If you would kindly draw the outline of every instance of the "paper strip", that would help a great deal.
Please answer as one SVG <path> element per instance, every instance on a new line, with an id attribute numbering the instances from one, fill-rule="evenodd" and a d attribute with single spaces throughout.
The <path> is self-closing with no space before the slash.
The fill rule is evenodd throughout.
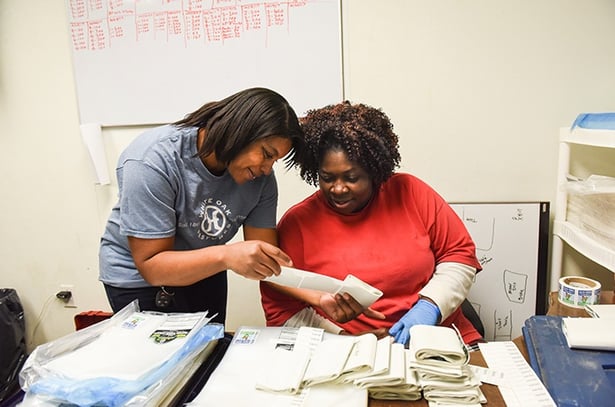
<path id="1" fill-rule="evenodd" d="M 271 276 L 263 280 L 290 287 L 309 289 L 327 292 L 333 294 L 340 292 L 347 292 L 365 308 L 371 306 L 376 300 L 382 296 L 382 292 L 359 279 L 349 274 L 344 281 L 327 276 L 294 268 L 282 266 L 282 272 L 277 276 Z"/>
<path id="2" fill-rule="evenodd" d="M 92 123 L 88 124 L 82 124 L 80 127 L 82 139 L 86 146 L 93 164 L 96 177 L 96 183 L 103 185 L 110 184 L 110 180 L 106 158 L 105 150 L 102 136 L 101 125 Z"/>

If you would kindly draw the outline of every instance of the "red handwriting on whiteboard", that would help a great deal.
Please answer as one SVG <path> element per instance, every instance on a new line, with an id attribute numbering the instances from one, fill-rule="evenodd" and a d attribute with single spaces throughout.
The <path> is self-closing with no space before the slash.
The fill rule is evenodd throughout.
<path id="1" fill-rule="evenodd" d="M 289 30 L 290 19 L 289 12 L 293 9 L 306 6 L 310 0 L 293 0 L 271 3 L 246 0 L 165 0 L 159 1 L 129 0 L 68 0 L 69 27 L 74 52 L 94 52 L 107 49 L 132 47 L 138 45 L 172 44 L 186 47 L 216 45 L 223 45 L 229 41 L 238 41 L 247 35 L 253 40 L 262 38 L 262 45 L 266 47 L 269 30 Z"/>

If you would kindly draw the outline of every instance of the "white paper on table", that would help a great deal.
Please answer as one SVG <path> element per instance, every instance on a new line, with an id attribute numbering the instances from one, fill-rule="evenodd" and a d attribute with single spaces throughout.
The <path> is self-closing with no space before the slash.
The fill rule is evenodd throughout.
<path id="1" fill-rule="evenodd" d="M 502 380 L 498 385 L 501 394 L 505 402 L 508 407 L 556 407 L 556 404 L 534 371 L 526 361 L 521 353 L 512 341 L 496 341 L 498 342 L 478 343 L 481 353 L 490 369 L 502 372 Z"/>
<path id="2" fill-rule="evenodd" d="M 199 394 L 185 406 L 195 407 L 248 406 L 286 407 L 290 406 L 313 407 L 331 406 L 342 407 L 366 407 L 368 403 L 367 391 L 359 389 L 350 384 L 318 384 L 308 388 L 303 388 L 298 394 L 280 393 L 260 390 L 256 387 L 265 369 L 271 369 L 273 374 L 280 371 L 271 363 L 270 352 L 280 346 L 287 349 L 315 349 L 320 342 L 323 334 L 322 329 L 312 328 L 260 327 L 240 327 L 221 361 Z M 245 330 L 252 332 L 252 336 L 246 336 L 247 340 L 237 341 Z M 333 338 L 332 334 L 324 334 L 324 337 Z"/>
<path id="3" fill-rule="evenodd" d="M 505 378 L 503 372 L 497 371 L 493 369 L 487 368 L 480 366 L 470 364 L 468 366 L 473 373 L 475 377 L 483 383 L 491 384 L 496 386 L 501 384 L 505 382 Z"/>
<path id="4" fill-rule="evenodd" d="M 344 280 L 339 280 L 332 277 L 319 274 L 294 268 L 282 266 L 282 272 L 277 276 L 269 276 L 262 281 L 268 281 L 277 284 L 297 288 L 311 289 L 336 294 L 340 292 L 347 292 L 365 308 L 371 306 L 376 300 L 382 296 L 382 292 L 376 288 L 349 274 Z"/>
<path id="5" fill-rule="evenodd" d="M 615 304 L 586 304 L 585 307 L 586 311 L 594 318 L 602 318 L 611 319 L 615 320 Z"/>

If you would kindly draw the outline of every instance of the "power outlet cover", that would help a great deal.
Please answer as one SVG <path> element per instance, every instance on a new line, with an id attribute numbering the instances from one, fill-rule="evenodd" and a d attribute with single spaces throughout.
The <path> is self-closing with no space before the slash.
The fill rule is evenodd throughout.
<path id="1" fill-rule="evenodd" d="M 71 292 L 71 296 L 68 300 L 68 301 L 64 302 L 64 307 L 67 308 L 76 308 L 77 306 L 75 300 L 75 295 L 74 286 L 70 284 L 61 284 L 60 287 L 59 291 L 67 291 Z"/>

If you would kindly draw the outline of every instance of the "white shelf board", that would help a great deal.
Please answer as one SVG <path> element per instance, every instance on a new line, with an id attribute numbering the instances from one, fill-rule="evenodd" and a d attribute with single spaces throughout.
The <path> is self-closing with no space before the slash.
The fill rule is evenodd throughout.
<path id="1" fill-rule="evenodd" d="M 560 135 L 560 141 L 575 144 L 611 148 L 615 148 L 615 130 L 585 129 L 577 127 L 573 130 L 566 128 L 561 128 Z"/>
<path id="2" fill-rule="evenodd" d="M 597 241 L 580 228 L 568 222 L 555 220 L 553 233 L 559 237 L 576 250 L 589 259 L 615 273 L 615 250 L 608 247 Z"/>

